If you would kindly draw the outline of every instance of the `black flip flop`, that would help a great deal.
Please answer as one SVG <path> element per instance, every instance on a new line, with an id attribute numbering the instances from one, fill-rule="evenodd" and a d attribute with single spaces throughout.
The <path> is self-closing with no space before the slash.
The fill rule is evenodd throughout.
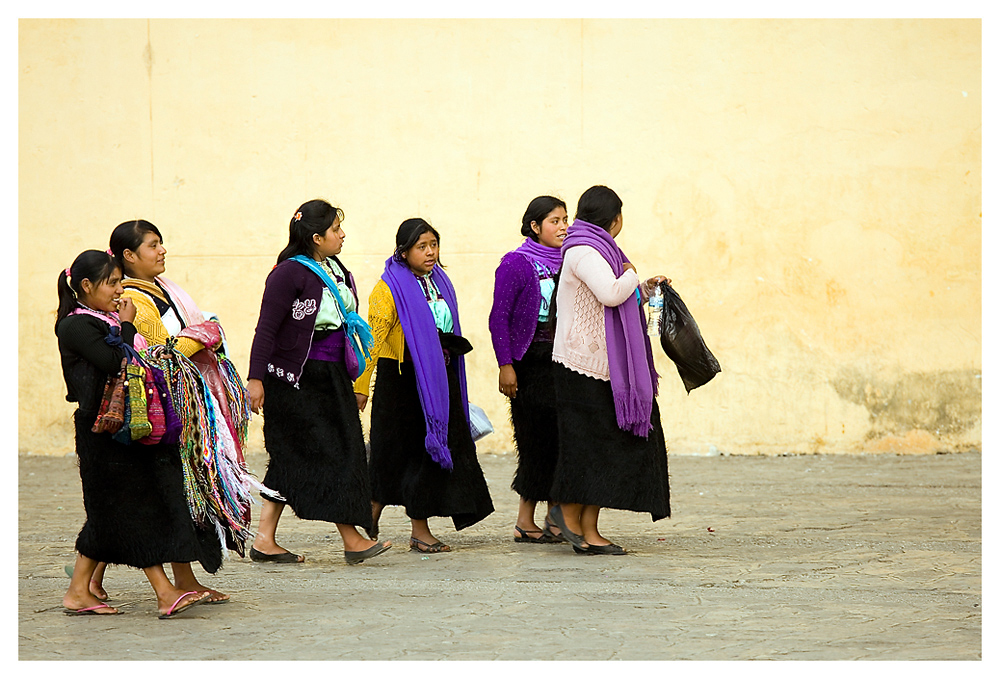
<path id="1" fill-rule="evenodd" d="M 347 563 L 352 565 L 360 563 L 367 559 L 372 558 L 383 553 L 391 548 L 391 543 L 387 542 L 378 543 L 367 549 L 362 551 L 344 551 L 344 556 Z"/>

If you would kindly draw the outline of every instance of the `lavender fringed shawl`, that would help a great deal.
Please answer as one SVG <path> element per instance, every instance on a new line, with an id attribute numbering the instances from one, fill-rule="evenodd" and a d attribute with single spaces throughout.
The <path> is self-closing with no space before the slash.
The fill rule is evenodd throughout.
<path id="1" fill-rule="evenodd" d="M 610 377 L 618 425 L 621 430 L 646 438 L 652 428 L 651 420 L 652 402 L 657 392 L 658 378 L 653 362 L 651 347 L 642 310 L 631 295 L 626 301 L 616 307 L 605 307 L 605 325 Z M 624 272 L 624 263 L 629 261 L 608 232 L 597 226 L 578 219 L 568 228 L 562 247 L 562 253 L 575 246 L 588 246 L 594 248 L 607 261 L 616 277 L 620 277 Z"/>
<path id="2" fill-rule="evenodd" d="M 447 371 L 438 333 L 431 310 L 415 276 L 408 266 L 390 257 L 386 262 L 382 279 L 390 289 L 399 317 L 407 347 L 412 357 L 420 402 L 425 416 L 426 431 L 425 446 L 432 459 L 444 469 L 453 469 L 453 464 L 448 446 L 449 394 Z M 451 310 L 454 334 L 461 335 L 456 294 L 450 279 L 439 266 L 435 266 L 430 276 Z M 462 403 L 467 425 L 469 418 L 466 374 L 463 356 L 452 356 L 451 360 L 457 363 Z"/>

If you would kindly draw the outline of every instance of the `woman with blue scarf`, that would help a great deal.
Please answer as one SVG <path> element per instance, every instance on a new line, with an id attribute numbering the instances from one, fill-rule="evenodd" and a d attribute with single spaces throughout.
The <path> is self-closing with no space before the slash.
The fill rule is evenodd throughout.
<path id="1" fill-rule="evenodd" d="M 386 505 L 402 505 L 411 521 L 410 549 L 422 553 L 450 552 L 450 547 L 436 538 L 429 529 L 429 516 L 450 516 L 457 531 L 473 525 L 492 513 L 494 508 L 470 432 L 464 354 L 473 349 L 461 332 L 455 289 L 438 262 L 440 235 L 426 220 L 415 218 L 404 221 L 397 232 L 395 253 L 386 261 L 384 273 L 369 297 L 369 317 L 374 343 L 367 369 L 355 383 L 356 401 L 362 410 L 367 404 L 373 367 L 378 366 L 372 403 L 369 469 L 372 487 L 372 538 L 377 538 L 379 516 Z"/>
<path id="2" fill-rule="evenodd" d="M 266 280 L 260 313 L 251 350 L 248 389 L 252 412 L 264 412 L 263 434 L 269 461 L 263 484 L 276 494 L 263 496 L 258 532 L 249 555 L 257 562 L 296 563 L 305 560 L 277 544 L 275 534 L 284 505 L 288 504 L 299 518 L 335 523 L 343 541 L 345 561 L 354 565 L 388 550 L 392 543 L 366 540 L 355 527 L 371 528 L 371 498 L 363 433 L 352 383 L 365 357 L 354 340 L 360 335 L 364 341 L 368 328 L 357 314 L 357 296 L 353 277 L 338 258 L 346 236 L 341 226 L 344 212 L 323 200 L 310 200 L 299 207 L 289 224 L 289 241 Z"/>

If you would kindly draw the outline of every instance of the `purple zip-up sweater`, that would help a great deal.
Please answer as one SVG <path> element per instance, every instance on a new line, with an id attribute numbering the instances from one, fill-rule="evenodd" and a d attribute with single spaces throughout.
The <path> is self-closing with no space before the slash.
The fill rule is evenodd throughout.
<path id="1" fill-rule="evenodd" d="M 489 318 L 489 327 L 498 366 L 506 365 L 523 358 L 532 341 L 537 328 L 541 294 L 536 272 L 530 260 L 522 254 L 512 251 L 503 257 L 496 271 L 493 304 Z"/>
<path id="2" fill-rule="evenodd" d="M 316 274 L 298 262 L 285 260 L 273 268 L 266 280 L 260 311 L 251 350 L 248 378 L 262 380 L 268 373 L 297 386 L 310 351 L 316 318 L 325 285 Z M 335 256 L 334 259 L 346 276 L 348 284 L 357 301 L 357 292 L 352 275 Z"/>

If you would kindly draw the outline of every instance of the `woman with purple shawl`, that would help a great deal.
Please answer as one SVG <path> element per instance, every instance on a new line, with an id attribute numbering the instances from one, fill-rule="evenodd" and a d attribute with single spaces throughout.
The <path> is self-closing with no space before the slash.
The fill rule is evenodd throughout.
<path id="1" fill-rule="evenodd" d="M 493 304 L 489 318 L 489 327 L 499 370 L 499 391 L 509 398 L 511 423 L 518 462 L 511 488 L 520 496 L 514 541 L 525 543 L 559 543 L 565 541 L 547 514 L 543 529 L 535 523 L 534 513 L 538 502 L 551 502 L 550 494 L 558 452 L 557 417 L 552 369 L 552 354 L 555 317 L 550 308 L 556 275 L 561 265 L 561 247 L 568 223 L 566 204 L 558 198 L 540 195 L 530 202 L 522 218 L 521 233 L 527 238 L 519 247 L 504 255 L 496 271 Z"/>
<path id="2" fill-rule="evenodd" d="M 570 225 L 562 245 L 563 262 L 556 296 L 557 322 L 552 355 L 558 418 L 559 456 L 551 492 L 552 500 L 559 503 L 549 513 L 576 551 L 587 554 L 622 555 L 627 551 L 600 535 L 597 524 L 601 507 L 649 513 L 654 521 L 670 516 L 666 445 L 655 398 L 658 380 L 641 305 L 664 276 L 654 276 L 641 284 L 634 267 L 614 241 L 623 226 L 620 198 L 606 186 L 592 186 L 580 198 L 574 223 Z"/>
<path id="3" fill-rule="evenodd" d="M 365 372 L 356 380 L 354 389 L 359 409 L 367 405 L 373 368 L 377 367 L 371 418 L 369 470 L 372 490 L 372 538 L 377 539 L 379 518 L 385 505 L 402 505 L 411 521 L 410 549 L 422 553 L 450 552 L 450 547 L 436 538 L 429 529 L 429 516 L 450 516 L 457 531 L 473 525 L 492 513 L 494 508 L 470 431 L 464 354 L 473 348 L 462 336 L 455 291 L 438 260 L 440 235 L 426 220 L 415 218 L 404 221 L 397 232 L 395 253 L 386 261 L 384 273 L 370 295 L 368 317 L 375 343 Z"/>

